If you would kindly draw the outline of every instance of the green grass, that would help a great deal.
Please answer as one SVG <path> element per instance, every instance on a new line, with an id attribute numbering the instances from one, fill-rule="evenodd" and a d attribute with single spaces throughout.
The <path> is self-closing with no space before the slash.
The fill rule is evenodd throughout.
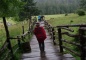
<path id="1" fill-rule="evenodd" d="M 86 15 L 84 16 L 79 16 L 76 14 L 75 14 L 71 13 L 73 14 L 68 14 L 68 16 L 65 16 L 65 14 L 61 14 L 53 15 L 45 15 L 45 17 L 48 22 L 49 23 L 53 26 L 55 27 L 56 26 L 63 25 L 76 24 L 86 24 Z M 62 37 L 67 40 L 72 42 L 76 40 L 73 40 L 76 38 L 69 37 L 65 35 L 62 36 Z M 79 53 L 77 50 L 75 50 L 74 46 L 69 44 L 64 43 L 64 45 L 70 48 L 70 49 L 74 50 Z M 78 27 L 74 28 L 75 27 L 70 28 L 74 30 L 75 31 L 71 34 L 77 34 Z M 77 60 L 80 60 L 80 58 L 74 55 L 75 56 Z M 66 31 L 67 30 L 62 30 L 62 32 Z M 68 52 L 66 49 L 66 54 Z M 55 40 L 58 42 L 58 39 Z M 71 33 L 70 31 L 69 33 Z M 72 22 L 71 23 L 71 21 L 72 21 Z"/>
<path id="2" fill-rule="evenodd" d="M 49 22 L 50 23 L 54 26 L 62 25 L 71 24 L 82 24 L 86 23 L 86 15 L 84 16 L 79 16 L 76 14 L 70 14 L 67 16 L 64 15 L 66 14 L 61 14 L 57 15 L 47 15 L 49 16 L 45 15 L 46 18 Z M 69 21 L 74 21 L 72 23 Z"/>
<path id="3" fill-rule="evenodd" d="M 22 34 L 23 30 L 22 32 L 22 27 L 24 24 L 25 31 L 28 30 L 28 25 L 29 25 L 26 21 L 23 25 L 22 22 L 20 22 L 15 25 L 10 26 L 8 27 L 9 31 L 11 37 L 17 37 L 17 36 Z M 0 47 L 1 47 L 6 39 L 5 31 L 4 27 L 0 27 L 1 28 L 0 31 Z M 15 44 L 14 42 L 13 44 Z"/>

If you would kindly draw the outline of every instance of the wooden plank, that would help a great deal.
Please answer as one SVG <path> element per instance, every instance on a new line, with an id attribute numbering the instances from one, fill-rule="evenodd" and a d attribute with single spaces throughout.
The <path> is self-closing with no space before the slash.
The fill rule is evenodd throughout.
<path id="1" fill-rule="evenodd" d="M 80 29 L 86 31 L 86 27 L 80 27 Z"/>
<path id="2" fill-rule="evenodd" d="M 71 52 L 80 57 L 81 57 L 80 54 L 79 54 L 67 47 L 63 46 L 61 46 Z"/>
<path id="3" fill-rule="evenodd" d="M 9 50 L 4 57 L 3 60 L 5 60 L 9 58 L 10 52 Z M 11 58 L 12 58 L 12 57 L 11 56 Z"/>
<path id="4" fill-rule="evenodd" d="M 23 37 L 27 35 L 29 32 L 27 31 L 23 34 L 22 35 Z"/>
<path id="5" fill-rule="evenodd" d="M 71 37 L 79 37 L 79 35 L 69 34 L 71 33 L 65 32 L 60 33 L 63 34 L 64 36 L 64 34 Z"/>
<path id="6" fill-rule="evenodd" d="M 15 49 L 14 54 L 18 51 L 19 47 Z"/>
<path id="7" fill-rule="evenodd" d="M 1 53 L 7 46 L 8 44 L 6 41 L 0 50 Z"/>
<path id="8" fill-rule="evenodd" d="M 4 60 L 8 59 L 9 56 L 11 51 L 10 50 L 6 50 L 6 52 L 4 49 L 4 51 L 0 57 L 0 59 Z"/>
<path id="9" fill-rule="evenodd" d="M 78 47 L 82 46 L 78 43 L 74 42 L 70 42 L 67 40 L 62 39 L 62 41 L 67 43 L 70 44 L 74 45 Z"/>
<path id="10" fill-rule="evenodd" d="M 78 27 L 83 26 L 81 27 L 86 27 L 86 24 L 73 24 L 71 25 L 66 25 L 56 26 L 59 27 Z"/>
<path id="11" fill-rule="evenodd" d="M 62 29 L 69 30 L 67 31 L 73 32 L 75 31 L 71 29 L 66 27 L 59 27 Z"/>

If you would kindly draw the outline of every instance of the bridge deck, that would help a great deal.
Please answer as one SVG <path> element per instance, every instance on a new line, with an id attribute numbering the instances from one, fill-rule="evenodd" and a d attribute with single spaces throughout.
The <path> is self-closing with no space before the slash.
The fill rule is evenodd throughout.
<path id="1" fill-rule="evenodd" d="M 33 36 L 30 43 L 31 47 L 31 51 L 32 49 L 31 53 L 24 53 L 22 56 L 21 60 L 76 60 L 69 54 L 65 54 L 63 55 L 59 53 L 59 47 L 54 46 L 52 42 L 52 38 L 51 40 L 50 37 L 48 33 L 46 32 L 47 33 L 47 37 L 45 41 L 45 53 L 40 53 L 39 46 L 35 36 L 33 34 Z M 43 26 L 43 24 L 40 25 Z M 43 23 L 43 22 L 42 21 L 42 23 Z"/>

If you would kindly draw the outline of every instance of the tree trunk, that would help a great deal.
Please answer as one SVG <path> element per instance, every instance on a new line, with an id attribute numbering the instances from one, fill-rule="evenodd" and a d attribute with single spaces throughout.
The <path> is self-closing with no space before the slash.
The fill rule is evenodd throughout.
<path id="1" fill-rule="evenodd" d="M 6 40 L 8 43 L 8 48 L 11 52 L 13 58 L 13 51 L 11 46 L 10 39 L 9 40 L 10 36 L 7 24 L 6 22 L 6 18 L 4 17 L 3 16 L 3 21 L 6 33 Z"/>

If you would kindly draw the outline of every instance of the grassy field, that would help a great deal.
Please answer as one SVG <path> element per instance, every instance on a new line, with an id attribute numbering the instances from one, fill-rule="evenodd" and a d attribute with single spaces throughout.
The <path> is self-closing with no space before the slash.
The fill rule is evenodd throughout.
<path id="1" fill-rule="evenodd" d="M 68 14 L 68 16 L 65 16 L 65 14 L 61 14 L 53 15 L 45 15 L 45 19 L 53 26 L 55 27 L 56 26 L 63 25 L 76 24 L 86 24 L 86 15 L 84 16 L 79 16 L 76 14 L 75 14 L 71 13 L 73 14 Z M 62 37 L 69 41 L 73 42 L 76 41 L 76 38 L 69 37 L 65 35 L 62 36 Z M 79 53 L 78 49 L 74 46 L 69 44 L 64 43 L 64 45 L 68 47 L 73 50 L 74 50 Z M 78 27 L 74 28 L 70 28 L 74 30 L 75 31 L 71 34 L 77 34 L 78 32 L 77 33 Z M 80 60 L 80 58 L 74 55 L 75 56 L 77 60 Z M 66 49 L 65 52 L 66 54 L 68 52 L 69 53 Z M 57 43 L 58 41 L 58 39 L 56 38 Z M 64 31 L 66 30 L 62 30 L 62 32 Z M 78 39 L 77 42 L 79 41 Z M 71 33 L 70 31 L 69 33 Z"/>
<path id="2" fill-rule="evenodd" d="M 68 14 L 68 16 L 65 16 L 65 14 L 60 14 L 56 15 L 45 15 L 46 20 L 49 20 L 49 24 L 50 23 L 54 26 L 62 25 L 71 24 L 86 24 L 86 15 L 84 16 L 79 16 L 76 14 Z M 70 22 L 73 21 L 72 23 Z"/>

